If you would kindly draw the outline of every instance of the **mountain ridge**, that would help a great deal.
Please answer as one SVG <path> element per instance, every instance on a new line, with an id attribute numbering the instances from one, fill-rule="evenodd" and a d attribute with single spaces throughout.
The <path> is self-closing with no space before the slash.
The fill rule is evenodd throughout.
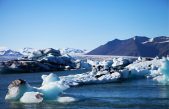
<path id="1" fill-rule="evenodd" d="M 110 55 L 127 56 L 140 56 L 145 57 L 166 56 L 169 54 L 169 37 L 165 36 L 161 36 L 153 38 L 149 38 L 145 36 L 137 36 L 127 39 L 124 40 L 116 39 L 113 40 L 108 42 L 107 43 L 96 48 L 87 53 L 87 55 Z"/>

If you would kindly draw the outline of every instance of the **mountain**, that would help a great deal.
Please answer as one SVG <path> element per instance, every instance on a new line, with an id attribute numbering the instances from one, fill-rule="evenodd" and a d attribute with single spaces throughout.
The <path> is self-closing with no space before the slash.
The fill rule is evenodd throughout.
<path id="1" fill-rule="evenodd" d="M 61 54 L 65 55 L 63 54 L 76 55 L 83 54 L 87 53 L 87 50 L 83 49 L 82 51 L 82 49 L 68 48 L 63 48 L 59 49 L 61 53 Z"/>
<path id="2" fill-rule="evenodd" d="M 34 52 L 38 50 L 38 49 L 27 47 L 24 48 L 19 50 L 18 51 L 25 56 L 29 56 L 30 55 Z"/>
<path id="3" fill-rule="evenodd" d="M 166 56 L 169 54 L 169 37 L 163 36 L 152 38 L 150 38 L 142 36 L 137 36 L 124 40 L 115 39 L 106 43 L 105 45 L 102 45 L 87 53 L 87 55 L 110 55 L 127 56 L 140 56 L 145 57 Z"/>
<path id="4" fill-rule="evenodd" d="M 23 55 L 20 53 L 20 52 L 3 47 L 0 47 L 0 56 L 8 56 L 19 57 Z"/>
<path id="5" fill-rule="evenodd" d="M 0 61 L 4 60 L 8 60 L 15 59 L 19 58 L 23 56 L 29 56 L 38 50 L 40 49 L 32 48 L 27 47 L 22 49 L 16 50 L 9 49 L 5 47 L 0 47 Z M 66 48 L 62 49 L 59 49 L 62 55 L 67 54 L 72 55 L 76 55 L 83 54 L 87 53 L 87 50 L 83 49 L 85 50 L 70 48 Z"/>
<path id="6" fill-rule="evenodd" d="M 4 61 L 17 59 L 23 56 L 20 52 L 6 48 L 7 47 L 0 47 L 0 61 Z"/>

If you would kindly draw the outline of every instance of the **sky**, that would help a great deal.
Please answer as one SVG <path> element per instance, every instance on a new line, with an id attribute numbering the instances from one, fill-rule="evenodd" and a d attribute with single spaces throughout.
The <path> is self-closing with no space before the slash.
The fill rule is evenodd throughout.
<path id="1" fill-rule="evenodd" d="M 67 48 L 65 47 L 85 49 L 91 50 L 112 40 L 116 38 L 121 39 L 125 39 L 136 36 L 146 36 L 150 38 L 160 36 L 169 36 L 169 0 L 0 0 L 0 46 L 4 46 L 13 49 L 26 47 L 41 48 Z"/>

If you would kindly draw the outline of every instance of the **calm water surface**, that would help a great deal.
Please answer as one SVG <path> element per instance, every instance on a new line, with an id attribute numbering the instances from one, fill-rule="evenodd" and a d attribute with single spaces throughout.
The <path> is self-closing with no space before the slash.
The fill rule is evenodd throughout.
<path id="1" fill-rule="evenodd" d="M 42 74 L 49 74 L 47 73 L 37 73 L 35 74 L 31 73 L 29 74 L 18 74 L 0 75 L 0 109 L 118 109 L 169 109 L 169 86 L 161 85 L 154 82 L 150 80 L 143 79 L 141 80 L 137 80 L 127 81 L 119 83 L 97 84 L 77 86 L 78 87 L 72 87 L 65 91 L 66 95 L 68 95 L 72 96 L 76 99 L 78 99 L 77 101 L 69 103 L 64 103 L 66 104 L 55 102 L 57 101 L 48 101 L 38 104 L 25 104 L 17 102 L 6 102 L 4 99 L 5 95 L 7 91 L 7 87 L 11 81 L 20 78 L 24 79 L 34 86 L 40 86 L 41 82 L 42 82 L 41 77 Z M 64 71 L 63 72 L 55 73 L 59 76 L 66 75 L 69 73 L 74 74 L 80 73 L 85 71 Z"/>

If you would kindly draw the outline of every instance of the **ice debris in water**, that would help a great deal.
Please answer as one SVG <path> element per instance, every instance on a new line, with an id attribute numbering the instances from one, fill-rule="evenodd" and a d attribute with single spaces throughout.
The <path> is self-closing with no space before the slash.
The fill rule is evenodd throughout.
<path id="1" fill-rule="evenodd" d="M 69 86 L 62 83 L 63 82 L 58 80 L 61 80 L 54 74 L 52 73 L 48 75 L 43 76 L 45 75 L 42 76 L 43 82 L 41 87 L 37 89 L 41 91 L 40 92 L 44 94 L 44 99 L 51 100 L 53 100 L 57 98 L 62 91 L 67 89 L 68 87 L 69 89 Z"/>
<path id="2" fill-rule="evenodd" d="M 27 103 L 39 103 L 43 101 L 43 94 L 38 92 L 25 92 L 23 96 L 20 98 L 20 102 Z"/>
<path id="3" fill-rule="evenodd" d="M 169 60 L 165 58 L 163 58 L 161 65 L 161 66 L 158 71 L 161 75 L 158 76 L 153 79 L 156 80 L 161 83 L 165 84 L 169 84 Z"/>
<path id="4" fill-rule="evenodd" d="M 71 97 L 58 97 L 57 101 L 60 103 L 66 103 L 75 102 L 77 100 L 75 98 Z"/>
<path id="5" fill-rule="evenodd" d="M 26 81 L 20 79 L 18 80 L 13 81 L 8 87 L 8 93 L 6 95 L 5 99 L 8 100 L 19 100 L 24 103 L 38 103 L 43 101 L 44 100 L 56 100 L 62 92 L 68 88 L 69 88 L 69 86 L 62 83 L 59 79 L 55 74 L 52 73 L 48 75 L 43 75 L 42 77 L 43 81 L 42 86 L 38 88 L 39 87 L 33 87 L 29 85 Z"/>
<path id="6" fill-rule="evenodd" d="M 144 78 L 148 77 L 161 83 L 169 84 L 169 60 L 165 58 L 164 60 L 155 58 L 153 60 L 139 59 L 134 62 L 130 62 L 129 60 L 120 58 L 122 59 L 115 59 L 115 60 L 99 62 L 95 61 L 90 61 L 90 62 L 93 67 L 92 71 L 80 74 L 71 75 L 59 77 L 52 73 L 48 75 L 42 75 L 43 82 L 42 83 L 41 87 L 38 87 L 40 88 L 30 86 L 26 81 L 20 79 L 18 80 L 13 81 L 8 87 L 8 92 L 5 99 L 14 100 L 19 100 L 24 103 L 37 103 L 41 102 L 45 100 L 56 100 L 59 102 L 69 102 L 74 101 L 74 98 L 72 98 L 60 97 L 60 94 L 70 86 L 72 86 L 89 83 L 89 84 L 94 83 L 101 83 L 117 81 L 124 79 L 129 79 L 141 77 Z"/>

